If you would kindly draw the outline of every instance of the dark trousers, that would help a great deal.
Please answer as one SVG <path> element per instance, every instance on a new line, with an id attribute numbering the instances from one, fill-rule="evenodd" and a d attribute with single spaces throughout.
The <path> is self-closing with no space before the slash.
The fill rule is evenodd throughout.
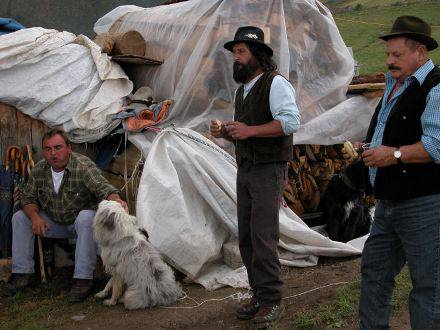
<path id="1" fill-rule="evenodd" d="M 270 163 L 253 165 L 247 161 L 238 166 L 237 179 L 237 198 L 239 245 L 241 256 L 248 273 L 249 283 L 257 300 L 263 305 L 268 305 L 281 302 L 282 281 L 280 279 L 280 264 L 277 251 L 277 246 L 279 239 L 279 209 L 286 178 L 286 163 Z"/>
<path id="2" fill-rule="evenodd" d="M 412 283 L 412 289 L 409 296 L 409 312 L 412 329 L 440 329 L 440 193 L 401 201 L 393 201 L 379 200 L 376 206 L 374 219 L 370 235 L 366 242 L 362 253 L 361 274 L 361 292 L 359 310 L 360 329 L 390 329 L 389 322 L 392 310 L 392 297 L 395 285 L 395 278 L 407 261 Z"/>

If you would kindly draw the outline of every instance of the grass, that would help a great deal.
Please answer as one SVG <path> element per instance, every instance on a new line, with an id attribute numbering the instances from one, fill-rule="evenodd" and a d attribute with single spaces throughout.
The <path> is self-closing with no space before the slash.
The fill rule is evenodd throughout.
<path id="1" fill-rule="evenodd" d="M 64 276 L 60 276 L 57 280 L 50 284 L 41 286 L 35 289 L 31 289 L 16 294 L 10 298 L 1 300 L 1 304 L 6 307 L 0 309 L 0 329 L 54 329 L 75 322 L 70 318 L 75 315 L 84 315 L 89 318 L 96 313 L 106 308 L 96 302 L 93 296 L 82 303 L 76 304 L 67 303 L 67 293 L 70 286 L 70 280 Z"/>
<path id="2" fill-rule="evenodd" d="M 396 17 L 403 15 L 411 15 L 420 17 L 432 25 L 432 35 L 436 40 L 440 42 L 440 5 L 440 1 L 412 1 L 382 0 L 342 1 L 330 0 L 325 2 L 333 11 L 335 20 L 342 36 L 347 46 L 353 48 L 354 56 L 356 60 L 360 65 L 360 74 L 371 72 L 385 72 L 385 43 L 378 38 L 379 35 L 389 32 Z M 440 64 L 440 49 L 430 52 L 430 56 L 436 64 Z M 361 9 L 339 12 L 342 9 L 348 7 L 353 8 L 357 4 L 361 4 Z M 402 5 L 395 5 L 398 1 Z"/>
<path id="3" fill-rule="evenodd" d="M 11 300 L 4 311 L 0 315 L 0 329 L 55 329 L 72 322 L 71 317 L 80 314 L 89 317 L 104 307 L 96 303 L 93 298 L 89 298 L 86 302 L 78 304 L 73 304 L 67 303 L 67 294 L 61 294 L 54 296 L 44 296 L 40 295 L 33 290 L 25 294 L 16 294 Z"/>
<path id="4" fill-rule="evenodd" d="M 292 320 L 292 327 L 299 329 L 334 329 L 346 326 L 354 323 L 357 324 L 357 313 L 360 294 L 360 281 L 358 280 L 353 283 L 348 284 L 337 290 L 334 300 L 328 302 L 317 306 L 313 308 L 308 307 L 308 309 L 297 313 Z M 392 301 L 393 307 L 393 316 L 398 316 L 402 313 L 403 309 L 407 304 L 408 295 L 411 289 L 411 280 L 406 266 L 396 279 L 396 289 L 394 293 Z"/>

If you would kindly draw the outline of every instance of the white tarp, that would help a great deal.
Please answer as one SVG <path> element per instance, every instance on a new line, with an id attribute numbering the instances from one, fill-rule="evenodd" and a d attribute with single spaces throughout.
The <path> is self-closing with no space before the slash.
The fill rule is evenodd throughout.
<path id="1" fill-rule="evenodd" d="M 102 137 L 108 133 L 112 126 L 107 123 L 106 118 L 107 114 L 116 113 L 121 106 L 123 98 L 132 91 L 133 85 L 118 64 L 112 62 L 106 54 L 102 54 L 100 48 L 84 35 L 76 36 L 68 32 L 62 32 L 40 28 L 29 28 L 20 30 L 0 37 L 0 101 L 14 106 L 24 113 L 44 122 L 51 127 L 60 126 L 74 137 L 73 142 L 93 141 Z"/>
<path id="2" fill-rule="evenodd" d="M 159 133 L 151 145 L 147 145 L 140 134 L 132 137 L 131 141 L 143 152 L 148 151 L 139 187 L 136 209 L 139 225 L 148 231 L 152 244 L 172 262 L 176 267 L 207 288 L 214 289 L 224 285 L 239 287 L 247 287 L 246 272 L 242 269 L 233 270 L 224 263 L 222 257 L 222 245 L 237 237 L 236 196 L 236 162 L 230 155 L 203 136 L 189 129 L 180 129 L 168 128 Z M 335 242 L 310 229 L 306 224 L 287 207 L 280 207 L 280 237 L 279 248 L 281 264 L 302 267 L 316 265 L 319 256 L 347 256 L 360 254 L 363 246 L 363 239 L 358 244 Z"/>
<path id="3" fill-rule="evenodd" d="M 238 26 L 253 25 L 263 28 L 267 40 L 274 51 L 274 59 L 278 65 L 280 73 L 290 80 L 296 89 L 301 113 L 303 126 L 294 137 L 294 143 L 334 144 L 365 135 L 368 123 L 375 105 L 361 96 L 347 103 L 345 93 L 354 71 L 354 61 L 340 34 L 329 10 L 318 1 L 308 0 L 252 0 L 193 0 L 185 2 L 149 8 L 142 8 L 134 6 L 120 6 L 97 21 L 94 28 L 96 33 L 136 30 L 143 36 L 147 44 L 146 57 L 164 61 L 163 65 L 155 67 L 139 67 L 129 73 L 136 86 L 146 85 L 154 89 L 154 99 L 175 99 L 175 105 L 168 119 L 163 122 L 165 126 L 172 122 L 178 127 L 186 127 L 201 132 L 206 132 L 211 118 L 232 119 L 234 92 L 237 86 L 232 77 L 232 55 L 222 47 L 226 41 L 232 40 Z M 332 112 L 328 111 L 336 106 L 340 107 Z M 327 130 L 330 118 L 331 130 Z"/>

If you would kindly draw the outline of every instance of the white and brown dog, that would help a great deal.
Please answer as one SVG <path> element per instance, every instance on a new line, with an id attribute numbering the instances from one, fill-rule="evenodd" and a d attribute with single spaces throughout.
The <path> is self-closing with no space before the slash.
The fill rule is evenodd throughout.
<path id="1" fill-rule="evenodd" d="M 111 298 L 104 300 L 104 305 L 115 305 L 118 301 L 122 302 L 127 309 L 136 309 L 173 304 L 182 294 L 181 286 L 176 282 L 172 269 L 161 259 L 160 254 L 147 239 L 144 233 L 139 230 L 137 226 L 136 217 L 128 215 L 118 202 L 104 200 L 99 205 L 94 221 L 94 230 L 95 238 L 101 250 L 101 257 L 106 270 L 110 274 L 111 278 L 104 289 L 95 296 L 99 298 L 106 298 L 112 289 Z"/>

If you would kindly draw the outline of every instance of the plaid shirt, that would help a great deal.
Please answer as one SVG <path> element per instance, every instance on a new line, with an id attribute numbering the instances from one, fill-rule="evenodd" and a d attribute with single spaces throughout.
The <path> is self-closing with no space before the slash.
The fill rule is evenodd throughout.
<path id="1" fill-rule="evenodd" d="M 54 192 L 52 175 L 50 166 L 45 160 L 39 161 L 32 170 L 26 186 L 23 192 L 22 205 L 31 204 L 38 205 L 39 208 L 48 214 L 52 221 L 61 224 L 73 224 L 80 210 L 89 209 L 96 209 L 98 203 L 109 195 L 118 192 L 102 175 L 100 171 L 93 162 L 88 157 L 72 152 L 69 159 L 58 194 Z"/>

